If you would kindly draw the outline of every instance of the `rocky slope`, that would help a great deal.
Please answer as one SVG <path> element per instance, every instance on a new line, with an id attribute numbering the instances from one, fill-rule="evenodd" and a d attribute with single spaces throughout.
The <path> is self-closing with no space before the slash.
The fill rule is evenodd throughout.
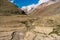
<path id="1" fill-rule="evenodd" d="M 9 0 L 0 0 L 0 15 L 6 15 L 17 14 L 23 14 L 24 13 L 21 9 L 17 9 L 19 8 L 15 5 L 9 2 L 7 1 Z"/>
<path id="2" fill-rule="evenodd" d="M 57 14 L 58 11 L 59 14 L 60 11 L 59 10 L 60 6 L 60 2 L 56 2 L 56 4 L 54 0 L 54 2 L 47 1 L 49 2 L 44 3 L 40 5 L 34 10 L 32 10 L 34 11 L 30 13 L 30 15 L 34 15 L 43 16 L 47 16 L 55 14 Z M 56 12 L 54 12 L 55 10 Z M 58 1 L 59 0 L 57 0 L 57 1 Z"/>
<path id="3" fill-rule="evenodd" d="M 60 40 L 60 18 L 59 18 L 60 17 L 60 2 L 47 6 L 44 11 L 40 11 L 40 10 L 42 10 L 42 9 L 38 9 L 38 11 L 37 10 L 35 14 L 33 12 L 35 12 L 34 10 L 31 15 L 13 15 L 13 16 L 0 16 L 0 40 Z M 48 16 L 44 14 L 49 14 Z M 44 8 L 44 7 L 41 7 Z M 41 12 L 41 15 L 40 15 Z M 43 15 L 42 15 L 43 12 Z M 39 12 L 38 11 L 39 11 Z M 38 14 L 37 14 L 38 13 Z"/>
<path id="4" fill-rule="evenodd" d="M 41 8 L 46 7 L 52 4 L 59 2 L 59 0 L 47 0 L 47 1 L 40 4 L 31 6 L 29 8 L 29 6 L 21 8 L 23 10 L 28 14 L 31 13 L 31 12 L 36 10 L 37 12 L 38 9 L 41 10 Z"/>

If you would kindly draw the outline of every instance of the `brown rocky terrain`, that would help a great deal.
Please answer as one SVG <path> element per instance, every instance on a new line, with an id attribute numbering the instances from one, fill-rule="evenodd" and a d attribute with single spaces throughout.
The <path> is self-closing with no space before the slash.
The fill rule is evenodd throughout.
<path id="1" fill-rule="evenodd" d="M 57 2 L 57 3 L 47 6 L 46 8 L 42 7 L 41 9 L 37 9 L 35 13 L 35 11 L 31 12 L 33 14 L 29 15 L 18 15 L 4 16 L 0 16 L 0 40 L 60 40 L 60 17 L 59 19 L 60 15 L 60 2 Z M 15 9 L 15 8 L 14 7 L 13 11 Z M 44 9 L 44 11 L 40 11 L 43 10 Z M 7 10 L 6 8 L 5 10 Z M 5 0 L 5 1 L 6 1 L 7 0 Z M 8 1 L 8 3 L 9 3 L 9 2 Z M 4 8 L 4 7 L 3 6 L 3 8 Z M 2 10 L 2 9 L 1 8 L 1 10 Z M 12 10 L 13 9 L 11 9 L 11 10 Z M 15 10 L 15 11 L 16 11 L 17 10 Z M 37 10 L 38 10 L 38 11 L 37 12 Z M 0 11 L 0 13 L 1 13 L 1 12 Z M 4 13 L 5 15 L 5 12 Z M 8 11 L 8 13 L 9 13 L 9 12 Z M 49 15 L 48 16 L 48 14 L 49 14 Z"/>
<path id="2" fill-rule="evenodd" d="M 9 2 L 7 1 L 9 0 L 0 0 L 0 15 L 6 15 L 17 14 L 23 14 L 24 12 L 20 9 L 16 7 L 19 7 Z"/>

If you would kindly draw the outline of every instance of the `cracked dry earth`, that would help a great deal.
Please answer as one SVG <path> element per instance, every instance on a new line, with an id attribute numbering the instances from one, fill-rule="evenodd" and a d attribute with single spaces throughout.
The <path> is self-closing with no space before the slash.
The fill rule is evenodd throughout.
<path id="1" fill-rule="evenodd" d="M 59 23 L 60 21 L 59 21 L 60 20 L 59 17 L 60 15 L 56 17 L 55 15 L 54 17 L 49 17 L 47 18 L 47 17 L 35 17 L 35 18 L 32 18 L 30 17 L 29 16 L 27 17 L 27 16 L 9 16 L 7 17 L 7 16 L 0 16 L 1 19 L 0 21 L 0 40 L 60 40 L 60 36 L 59 35 L 60 35 L 60 30 L 56 30 L 60 28 Z M 55 20 L 56 18 L 57 20 Z M 54 30 L 54 29 L 56 29 Z M 58 32 L 56 33 L 56 32 Z M 3 17 L 3 18 L 2 18 Z M 23 17 L 23 18 L 22 17 Z M 59 20 L 58 19 L 59 19 Z M 58 26 L 57 25 L 58 25 Z M 57 27 L 56 26 L 57 26 Z"/>

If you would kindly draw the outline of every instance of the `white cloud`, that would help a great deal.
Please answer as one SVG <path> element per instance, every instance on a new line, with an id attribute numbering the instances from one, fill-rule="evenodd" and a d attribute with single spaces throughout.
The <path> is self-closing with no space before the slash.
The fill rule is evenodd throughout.
<path id="1" fill-rule="evenodd" d="M 29 10 L 34 7 L 34 8 L 38 5 L 32 4 L 31 5 L 25 6 L 24 6 L 21 8 L 22 10 L 25 9 Z"/>
<path id="2" fill-rule="evenodd" d="M 26 6 L 24 6 L 20 9 L 24 10 L 22 9 L 27 9 L 29 11 L 33 6 L 35 8 L 42 3 L 49 1 L 47 0 L 39 0 L 37 4 L 33 4 Z"/>
<path id="3" fill-rule="evenodd" d="M 43 3 L 48 1 L 50 0 L 40 0 L 40 3 Z"/>
<path id="4" fill-rule="evenodd" d="M 15 1 L 13 0 L 8 0 L 12 3 Z"/>

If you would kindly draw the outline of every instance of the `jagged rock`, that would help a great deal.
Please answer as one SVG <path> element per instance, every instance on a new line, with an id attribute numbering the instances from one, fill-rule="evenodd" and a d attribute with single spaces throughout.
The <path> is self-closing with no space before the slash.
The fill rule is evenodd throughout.
<path id="1" fill-rule="evenodd" d="M 17 32 L 13 32 L 11 36 L 12 36 L 11 40 L 24 40 L 25 32 L 21 31 L 15 31 Z"/>
<path id="2" fill-rule="evenodd" d="M 24 38 L 24 40 L 33 40 L 35 36 L 35 34 L 33 32 L 29 31 L 27 32 L 26 33 L 26 34 Z"/>

